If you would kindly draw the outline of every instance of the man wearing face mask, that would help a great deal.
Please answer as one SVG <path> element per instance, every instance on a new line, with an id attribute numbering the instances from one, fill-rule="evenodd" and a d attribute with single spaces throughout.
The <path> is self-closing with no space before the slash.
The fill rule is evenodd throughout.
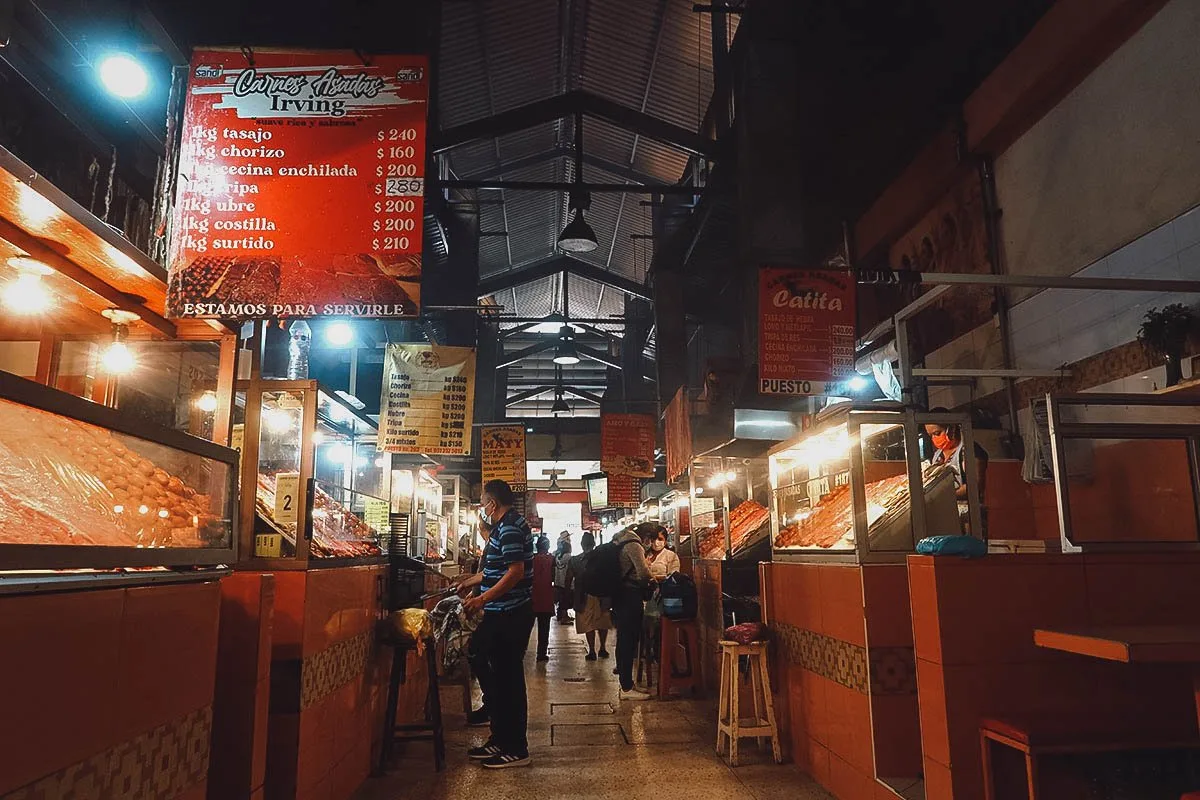
<path id="1" fill-rule="evenodd" d="M 493 528 L 483 551 L 481 571 L 459 583 L 459 593 L 465 595 L 478 586 L 481 592 L 464 603 L 467 613 L 473 614 L 482 609 L 483 617 L 472 638 L 471 646 L 477 658 L 486 660 L 488 668 L 477 674 L 490 721 L 491 735 L 485 745 L 468 750 L 468 756 L 490 770 L 530 765 L 527 738 L 528 712 L 523 660 L 534 624 L 532 593 L 534 538 L 525 519 L 513 510 L 514 495 L 506 481 L 494 480 L 485 484 L 481 499 L 481 519 Z"/>

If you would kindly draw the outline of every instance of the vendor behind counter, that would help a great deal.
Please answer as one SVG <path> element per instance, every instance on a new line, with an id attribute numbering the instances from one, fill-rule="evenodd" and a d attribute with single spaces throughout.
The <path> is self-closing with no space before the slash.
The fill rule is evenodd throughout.
<path id="1" fill-rule="evenodd" d="M 935 451 L 930 463 L 935 465 L 943 464 L 951 468 L 954 474 L 955 494 L 958 501 L 960 518 L 966 531 L 968 526 L 969 514 L 967 503 L 968 479 L 966 457 L 961 428 L 959 425 L 945 425 L 931 423 L 924 426 L 926 432 L 930 437 Z M 974 477 L 978 482 L 980 510 L 986 532 L 986 477 L 989 454 L 977 441 L 974 445 L 976 472 Z M 948 409 L 941 407 L 932 408 L 930 413 L 950 413 Z"/>

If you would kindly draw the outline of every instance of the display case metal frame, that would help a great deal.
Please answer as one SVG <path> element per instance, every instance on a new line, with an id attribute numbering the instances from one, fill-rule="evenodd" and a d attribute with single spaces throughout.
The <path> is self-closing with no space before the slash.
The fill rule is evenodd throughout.
<path id="1" fill-rule="evenodd" d="M 315 455 L 314 437 L 318 422 L 344 432 L 346 427 L 329 417 L 319 417 L 319 398 L 322 394 L 332 403 L 337 403 L 344 413 L 373 430 L 377 430 L 376 422 L 313 379 L 261 379 L 236 382 L 234 395 L 245 394 L 245 417 L 241 466 L 242 478 L 240 490 L 240 552 L 244 554 L 238 564 L 239 568 L 257 570 L 305 570 L 311 567 L 332 567 L 363 564 L 382 563 L 386 555 L 346 558 L 320 558 L 311 556 L 311 510 L 314 491 Z M 299 477 L 301 490 L 297 499 L 296 552 L 295 556 L 263 557 L 255 555 L 255 528 L 259 447 L 262 422 L 262 395 L 269 392 L 295 392 L 301 394 L 300 450 Z"/>
<path id="2" fill-rule="evenodd" d="M 1138 552 L 1152 548 L 1159 551 L 1200 551 L 1200 537 L 1194 542 L 1076 542 L 1070 511 L 1070 494 L 1066 447 L 1068 441 L 1075 439 L 1172 439 L 1185 441 L 1187 447 L 1196 529 L 1200 535 L 1200 404 L 1193 398 L 1164 395 L 1094 393 L 1096 394 L 1046 395 L 1047 413 L 1061 547 L 1063 553 L 1096 552 Z M 1133 421 L 1132 415 L 1123 414 L 1124 419 L 1092 422 L 1064 419 L 1064 411 L 1077 406 L 1116 407 L 1138 406 L 1158 410 L 1159 421 Z"/>
<path id="3" fill-rule="evenodd" d="M 123 414 L 117 409 L 95 403 L 0 370 L 0 398 L 9 401 L 99 427 L 130 437 L 227 464 L 230 468 L 226 510 L 230 526 L 230 543 L 228 547 L 198 548 L 150 548 L 92 545 L 48 545 L 0 544 L 0 570 L 109 569 L 121 568 L 218 566 L 235 563 L 238 554 L 240 527 L 234 503 L 237 496 L 238 451 L 172 429 L 150 424 Z"/>
<path id="4" fill-rule="evenodd" d="M 793 440 L 772 448 L 768 457 L 773 461 L 780 455 L 794 449 L 808 438 L 845 426 L 850 444 L 848 455 L 855 550 L 784 549 L 774 545 L 781 529 L 775 494 L 779 489 L 776 469 L 770 469 L 772 560 L 782 562 L 852 564 L 877 563 L 900 563 L 915 550 L 915 545 L 927 532 L 925 502 L 910 503 L 910 518 L 914 548 L 906 551 L 890 550 L 874 550 L 870 547 L 864 460 L 860 437 L 862 426 L 876 424 L 902 426 L 904 433 L 906 469 L 910 497 L 924 497 L 919 441 L 920 433 L 925 424 L 960 425 L 966 462 L 969 517 L 971 536 L 985 538 L 981 515 L 978 481 L 971 478 L 978 474 L 972 423 L 969 414 L 948 412 L 924 412 L 897 404 L 871 403 L 849 403 L 817 417 L 815 424 Z"/>

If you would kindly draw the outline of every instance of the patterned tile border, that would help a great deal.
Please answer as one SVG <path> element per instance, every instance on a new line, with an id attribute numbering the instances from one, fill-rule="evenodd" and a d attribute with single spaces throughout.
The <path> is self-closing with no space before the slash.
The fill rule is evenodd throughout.
<path id="1" fill-rule="evenodd" d="M 304 709 L 316 703 L 365 672 L 372 644 L 371 633 L 362 633 L 352 638 L 335 644 L 303 660 L 301 665 L 300 686 L 300 708 Z"/>
<path id="2" fill-rule="evenodd" d="M 790 661 L 821 676 L 864 694 L 868 693 L 868 670 L 866 649 L 855 644 L 778 622 L 772 622 L 771 627 L 781 648 L 787 655 Z"/>
<path id="3" fill-rule="evenodd" d="M 868 650 L 870 669 L 870 690 L 872 695 L 912 695 L 917 693 L 915 654 L 914 647 L 873 647 Z"/>
<path id="4" fill-rule="evenodd" d="M 917 690 L 914 649 L 907 647 L 881 647 L 868 649 L 855 644 L 779 622 L 772 622 L 771 628 L 778 646 L 791 662 L 835 682 L 864 694 L 881 695 L 915 694 Z"/>
<path id="5" fill-rule="evenodd" d="M 211 707 L 205 707 L 44 777 L 22 788 L 0 796 L 0 800 L 107 800 L 111 798 L 137 798 L 141 800 L 171 800 L 206 778 L 209 763 L 212 715 Z"/>

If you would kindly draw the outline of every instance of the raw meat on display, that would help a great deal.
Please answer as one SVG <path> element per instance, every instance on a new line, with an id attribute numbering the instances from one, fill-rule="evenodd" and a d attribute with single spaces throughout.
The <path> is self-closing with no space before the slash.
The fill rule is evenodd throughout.
<path id="1" fill-rule="evenodd" d="M 6 431 L 0 446 L 0 543 L 145 547 L 182 547 L 229 546 L 229 525 L 211 512 L 211 499 L 125 444 L 128 440 L 102 428 L 6 401 L 0 401 L 0 430 Z"/>

